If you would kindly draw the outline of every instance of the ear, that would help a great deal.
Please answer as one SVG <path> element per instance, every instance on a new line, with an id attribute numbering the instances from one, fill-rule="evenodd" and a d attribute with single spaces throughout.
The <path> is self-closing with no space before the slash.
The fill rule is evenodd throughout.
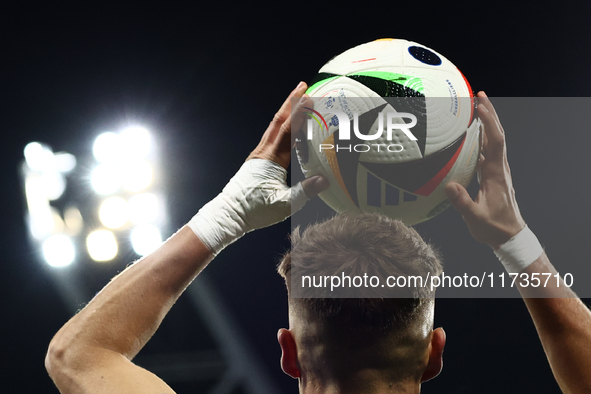
<path id="1" fill-rule="evenodd" d="M 441 371 L 443 367 L 443 361 L 442 357 L 445 344 L 446 340 L 446 334 L 443 328 L 439 327 L 432 332 L 431 342 L 429 348 L 429 358 L 427 366 L 421 378 L 421 382 L 427 381 L 438 376 Z"/>
<path id="2" fill-rule="evenodd" d="M 277 332 L 278 341 L 282 351 L 281 364 L 282 370 L 288 375 L 295 379 L 301 376 L 297 358 L 297 349 L 295 339 L 292 332 L 289 330 L 282 328 Z"/>

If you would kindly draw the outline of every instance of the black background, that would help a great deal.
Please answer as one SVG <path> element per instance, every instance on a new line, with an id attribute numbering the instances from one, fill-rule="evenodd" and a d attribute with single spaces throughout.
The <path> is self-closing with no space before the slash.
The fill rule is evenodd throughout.
<path id="1" fill-rule="evenodd" d="M 475 91 L 485 90 L 490 97 L 585 97 L 591 92 L 588 74 L 591 52 L 588 3 L 542 3 L 492 2 L 269 3 L 265 4 L 224 2 L 153 5 L 128 3 L 111 6 L 99 2 L 75 6 L 32 2 L 5 7 L 0 18 L 1 165 L 2 177 L 0 263 L 2 333 L 1 368 L 3 392 L 36 393 L 57 391 L 43 368 L 44 353 L 52 336 L 71 315 L 26 240 L 23 198 L 17 170 L 27 141 L 48 142 L 56 151 L 86 152 L 97 133 L 134 121 L 145 124 L 158 135 L 166 172 L 171 222 L 177 229 L 221 189 L 255 145 L 281 102 L 300 80 L 310 81 L 319 67 L 336 54 L 361 43 L 384 37 L 404 38 L 424 44 L 445 55 L 461 69 Z M 423 386 L 424 393 L 559 392 L 524 305 L 520 299 L 443 299 L 438 302 L 435 321 L 449 333 L 442 376 Z M 586 130 L 512 129 L 505 123 L 514 180 L 525 219 L 542 240 L 559 271 L 563 264 L 587 264 L 583 252 L 588 233 L 586 205 L 589 137 Z M 276 329 L 287 325 L 286 296 L 281 279 L 274 273 L 275 262 L 287 247 L 289 222 L 248 235 L 223 253 L 207 270 L 282 392 L 296 392 L 297 384 L 280 372 Z M 488 248 L 471 241 L 459 215 L 451 209 L 418 229 L 442 250 L 449 266 L 458 258 L 470 258 L 490 271 L 495 263 Z M 583 287 L 587 278 L 577 278 Z"/>

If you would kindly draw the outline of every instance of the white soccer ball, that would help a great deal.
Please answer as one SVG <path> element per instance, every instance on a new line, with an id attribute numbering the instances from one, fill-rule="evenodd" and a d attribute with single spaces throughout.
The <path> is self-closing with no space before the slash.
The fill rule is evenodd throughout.
<path id="1" fill-rule="evenodd" d="M 300 160 L 300 165 L 306 177 L 320 174 L 328 178 L 331 186 L 319 196 L 336 212 L 379 212 L 412 225 L 429 219 L 446 209 L 450 204 L 444 192 L 445 186 L 450 180 L 467 186 L 472 179 L 479 156 L 481 122 L 475 117 L 473 92 L 463 74 L 445 57 L 420 44 L 400 39 L 382 39 L 354 47 L 335 57 L 323 66 L 307 92 L 313 98 L 314 106 L 306 109 L 308 116 L 304 126 L 308 147 L 308 157 Z"/>

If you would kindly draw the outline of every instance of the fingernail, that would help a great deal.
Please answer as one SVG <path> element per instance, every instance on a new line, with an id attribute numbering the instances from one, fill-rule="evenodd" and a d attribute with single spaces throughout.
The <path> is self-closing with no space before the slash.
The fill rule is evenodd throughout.
<path id="1" fill-rule="evenodd" d="M 295 89 L 297 90 L 301 88 L 305 85 L 305 82 L 301 81 L 300 81 L 298 85 L 297 85 Z"/>

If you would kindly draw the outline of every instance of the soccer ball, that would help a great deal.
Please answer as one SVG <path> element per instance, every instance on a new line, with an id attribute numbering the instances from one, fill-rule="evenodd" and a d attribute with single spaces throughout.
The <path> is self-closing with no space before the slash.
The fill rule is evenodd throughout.
<path id="1" fill-rule="evenodd" d="M 381 39 L 352 48 L 335 57 L 322 67 L 307 92 L 315 105 L 306 108 L 304 127 L 308 148 L 308 157 L 298 159 L 305 176 L 323 175 L 329 179 L 330 187 L 319 195 L 336 212 L 379 212 L 402 221 L 408 225 L 417 224 L 433 217 L 451 205 L 443 191 L 449 180 L 467 186 L 472 179 L 479 156 L 481 121 L 475 117 L 473 93 L 465 77 L 450 61 L 436 52 L 420 44 L 400 39 Z"/>

